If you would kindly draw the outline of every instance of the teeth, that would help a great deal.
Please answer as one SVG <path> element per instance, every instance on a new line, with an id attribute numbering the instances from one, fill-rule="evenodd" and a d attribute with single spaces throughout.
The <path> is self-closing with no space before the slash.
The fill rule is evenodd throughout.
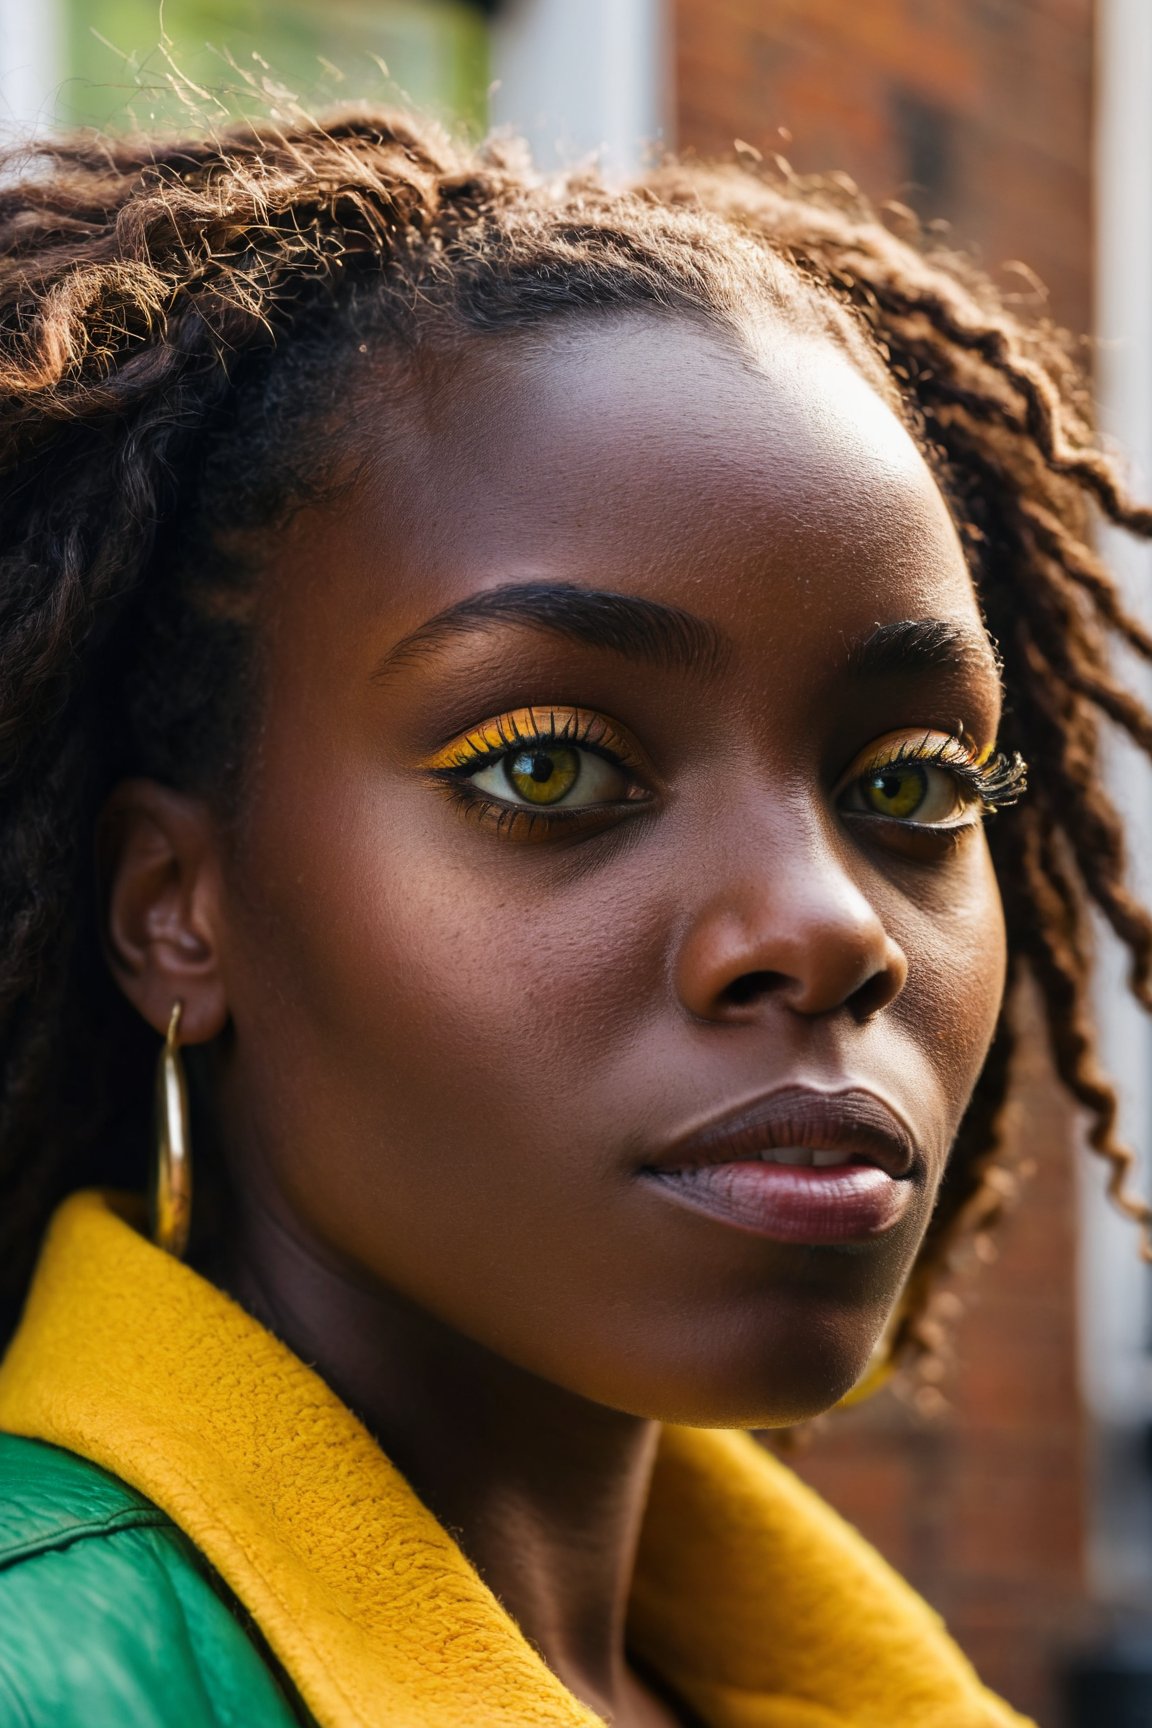
<path id="1" fill-rule="evenodd" d="M 843 1152 L 828 1150 L 817 1150 L 795 1147 L 769 1149 L 759 1155 L 761 1161 L 785 1165 L 824 1168 L 847 1164 L 850 1160 L 849 1155 Z"/>

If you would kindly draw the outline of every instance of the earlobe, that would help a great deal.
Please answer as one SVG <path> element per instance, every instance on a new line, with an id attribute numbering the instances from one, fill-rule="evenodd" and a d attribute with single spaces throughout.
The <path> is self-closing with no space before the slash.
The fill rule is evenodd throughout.
<path id="1" fill-rule="evenodd" d="M 227 1006 L 221 967 L 222 916 L 215 823 L 204 801 L 147 779 L 121 782 L 105 804 L 97 825 L 97 855 L 101 900 L 101 930 L 105 956 L 121 989 L 146 1020 L 163 1036 L 175 1001 L 182 1002 L 182 1043 L 201 1043 L 217 1035 L 227 1020 Z"/>

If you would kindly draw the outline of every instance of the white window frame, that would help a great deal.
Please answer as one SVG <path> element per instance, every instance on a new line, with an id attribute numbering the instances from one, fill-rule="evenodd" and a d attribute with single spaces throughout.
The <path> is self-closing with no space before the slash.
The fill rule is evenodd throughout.
<path id="1" fill-rule="evenodd" d="M 594 159 L 608 176 L 626 176 L 641 166 L 652 146 L 667 146 L 671 140 L 671 30 L 665 0 L 502 0 L 493 20 L 491 118 L 495 126 L 506 127 L 527 138 L 538 166 L 546 170 Z"/>
<path id="2" fill-rule="evenodd" d="M 1090 1566 L 1097 1595 L 1113 1602 L 1147 1601 L 1152 1582 L 1152 1268 L 1141 1261 L 1133 1228 L 1105 1200 L 1103 1170 L 1086 1158 L 1081 1189 L 1081 1381 L 1091 1424 Z M 1134 488 L 1144 499 L 1152 495 L 1152 9 L 1149 0 L 1098 0 L 1096 119 L 1096 385 L 1104 432 L 1120 450 Z M 1097 999 L 1104 1057 L 1122 1092 L 1122 1129 L 1143 1160 L 1137 1179 L 1146 1195 L 1152 1192 L 1148 1155 L 1152 1135 L 1152 1028 L 1125 989 L 1123 964 L 1115 942 L 1103 941 Z M 1146 902 L 1152 895 L 1152 775 L 1133 751 L 1117 744 L 1109 763 L 1111 786 L 1131 829 L 1131 880 Z M 1152 626 L 1152 549 L 1108 530 L 1101 545 L 1132 609 Z M 1118 668 L 1152 703 L 1152 671 L 1125 658 Z"/>
<path id="3" fill-rule="evenodd" d="M 62 27 L 59 7 L 55 0 L 0 0 L 0 132 L 30 135 L 39 130 L 46 113 L 51 111 L 53 95 L 60 77 Z"/>

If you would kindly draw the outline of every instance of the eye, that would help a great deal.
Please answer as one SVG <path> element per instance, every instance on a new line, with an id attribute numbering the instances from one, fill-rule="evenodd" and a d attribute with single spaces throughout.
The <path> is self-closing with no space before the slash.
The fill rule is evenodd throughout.
<path id="1" fill-rule="evenodd" d="M 983 804 L 982 789 L 986 771 L 963 742 L 947 734 L 896 735 L 873 746 L 849 778 L 841 794 L 840 805 L 847 812 L 878 817 L 923 828 L 953 828 L 963 826 Z"/>
<path id="2" fill-rule="evenodd" d="M 513 748 L 467 777 L 472 788 L 512 803 L 539 808 L 552 807 L 581 808 L 596 804 L 616 802 L 629 796 L 630 781 L 618 765 L 586 749 L 564 744 L 550 744 L 542 741 Z"/>
<path id="3" fill-rule="evenodd" d="M 848 806 L 866 810 L 870 813 L 900 820 L 913 820 L 925 825 L 946 824 L 964 815 L 972 801 L 971 797 L 965 797 L 954 775 L 946 770 L 924 762 L 905 762 L 880 769 L 857 780 L 850 790 L 858 801 L 850 801 Z"/>
<path id="4" fill-rule="evenodd" d="M 492 822 L 506 838 L 540 838 L 571 816 L 595 823 L 619 813 L 620 805 L 650 802 L 651 793 L 637 746 L 617 723 L 595 711 L 569 707 L 533 706 L 505 712 L 454 738 L 423 765 L 459 806 L 483 822 Z"/>

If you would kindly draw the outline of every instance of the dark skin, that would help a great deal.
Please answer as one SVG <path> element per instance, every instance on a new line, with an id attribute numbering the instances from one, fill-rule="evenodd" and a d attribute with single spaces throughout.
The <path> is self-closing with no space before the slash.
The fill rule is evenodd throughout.
<path id="1" fill-rule="evenodd" d="M 792 335 L 765 316 L 731 339 L 670 318 L 630 315 L 471 343 L 449 363 L 428 360 L 380 415 L 363 365 L 345 490 L 270 537 L 260 595 L 265 713 L 239 823 L 219 823 L 207 801 L 141 781 L 120 787 L 105 819 L 111 959 L 123 988 L 158 1032 L 181 999 L 185 1042 L 208 1046 L 208 1114 L 232 1179 L 226 1227 L 202 1265 L 318 1369 L 363 1418 L 570 1689 L 622 1728 L 687 1720 L 628 1660 L 623 1617 L 659 1421 L 757 1427 L 797 1421 L 835 1404 L 868 1364 L 924 1234 L 949 1147 L 987 1050 L 1003 989 L 1004 943 L 999 897 L 978 814 L 944 829 L 861 811 L 851 786 L 878 738 L 956 734 L 976 753 L 995 741 L 1000 685 L 958 540 L 933 477 L 893 413 L 828 338 Z M 659 1149 L 732 1106 L 795 1082 L 870 1088 L 908 1123 L 917 1147 L 908 1205 L 891 1229 L 847 1249 L 768 1240 L 674 1204 L 645 1174 Z M 470 728 L 532 706 L 607 718 L 630 759 L 580 758 L 591 800 L 555 827 L 509 802 L 501 764 L 447 781 L 442 752 Z M 571 604 L 570 589 L 603 591 L 691 613 L 689 661 L 675 653 L 674 630 L 610 646 Z M 941 620 L 946 651 L 894 653 L 905 621 Z M 485 614 L 428 621 L 487 592 L 527 587 Z"/>

